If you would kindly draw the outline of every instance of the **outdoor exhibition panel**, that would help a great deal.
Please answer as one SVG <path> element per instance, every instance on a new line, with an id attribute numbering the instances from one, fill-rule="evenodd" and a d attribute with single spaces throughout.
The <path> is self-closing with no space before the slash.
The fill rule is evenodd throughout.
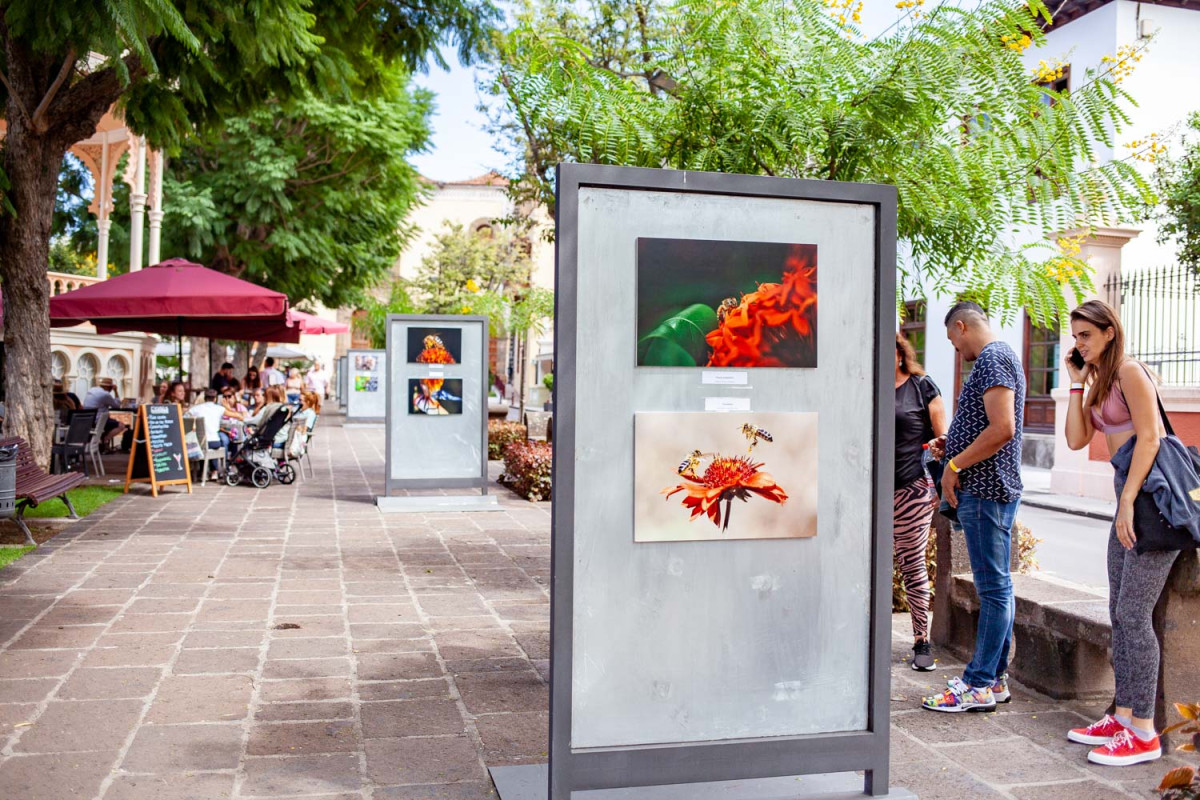
<path id="1" fill-rule="evenodd" d="M 358 422 L 383 422 L 386 412 L 387 374 L 385 363 L 386 351 L 375 349 L 347 350 L 346 405 L 346 420 Z"/>
<path id="2" fill-rule="evenodd" d="M 387 348 L 386 369 L 388 377 L 385 473 L 385 496 L 395 489 L 452 489 L 479 488 L 487 495 L 487 407 L 486 400 L 488 336 L 488 318 L 481 316 L 437 315 L 390 315 L 387 320 Z"/>
<path id="3" fill-rule="evenodd" d="M 572 791 L 865 771 L 865 793 L 887 795 L 892 513 L 892 332 L 894 327 L 896 192 L 883 186 L 573 164 L 560 166 L 557 177 L 556 376 L 554 465 L 550 799 L 568 800 Z"/>

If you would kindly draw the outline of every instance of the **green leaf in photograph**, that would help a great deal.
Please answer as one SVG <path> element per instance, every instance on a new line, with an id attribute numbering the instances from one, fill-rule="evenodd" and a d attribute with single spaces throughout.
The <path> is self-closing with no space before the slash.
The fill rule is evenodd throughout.
<path id="1" fill-rule="evenodd" d="M 707 360 L 709 349 L 705 339 L 706 335 L 717 327 L 718 321 L 716 312 L 709 306 L 698 302 L 670 315 L 638 341 L 638 364 L 642 366 L 698 366 Z"/>

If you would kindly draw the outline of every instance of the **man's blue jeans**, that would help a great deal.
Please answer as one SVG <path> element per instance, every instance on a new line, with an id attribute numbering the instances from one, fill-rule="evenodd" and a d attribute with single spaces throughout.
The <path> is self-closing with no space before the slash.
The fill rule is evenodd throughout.
<path id="1" fill-rule="evenodd" d="M 984 499 L 959 491 L 958 520 L 963 530 L 980 606 L 976 643 L 974 654 L 963 675 L 963 682 L 974 688 L 990 687 L 1007 669 L 1011 645 L 1015 606 L 1010 569 L 1012 531 L 1020 500 L 1005 503 Z"/>

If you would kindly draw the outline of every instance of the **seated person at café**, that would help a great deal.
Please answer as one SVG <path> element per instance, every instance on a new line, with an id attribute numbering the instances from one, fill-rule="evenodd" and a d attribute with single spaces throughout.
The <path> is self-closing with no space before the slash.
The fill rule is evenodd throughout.
<path id="1" fill-rule="evenodd" d="M 166 396 L 164 402 L 177 404 L 187 408 L 188 404 L 187 396 L 188 396 L 186 385 L 180 381 L 171 382 Z"/>
<path id="2" fill-rule="evenodd" d="M 72 411 L 79 410 L 81 407 L 77 397 L 72 393 L 65 392 L 62 381 L 56 379 L 53 383 L 53 407 L 56 413 L 63 417 L 63 418 Z"/>
<path id="3" fill-rule="evenodd" d="M 170 381 L 163 379 L 154 391 L 152 402 L 158 404 L 169 402 L 167 399 L 171 386 Z"/>
<path id="4" fill-rule="evenodd" d="M 233 376 L 233 364 L 229 362 L 224 362 L 216 374 L 215 373 L 210 382 L 210 388 L 219 393 L 224 387 L 228 385 Z"/>
<path id="5" fill-rule="evenodd" d="M 260 425 L 274 413 L 277 409 L 286 407 L 283 386 L 275 385 L 267 387 L 265 391 L 265 401 L 261 408 L 252 416 L 245 420 L 246 427 L 256 427 Z M 288 428 L 285 424 L 274 437 L 273 444 L 282 445 L 287 438 Z"/>
<path id="6" fill-rule="evenodd" d="M 116 395 L 115 386 L 111 377 L 102 377 L 97 385 L 88 390 L 83 401 L 83 408 L 88 410 L 95 409 L 121 409 L 121 402 Z M 104 442 L 109 442 L 114 437 L 124 432 L 126 425 L 110 417 L 106 422 L 103 436 Z"/>
<path id="7" fill-rule="evenodd" d="M 232 458 L 234 454 L 231 438 L 227 432 L 221 429 L 221 424 L 226 412 L 225 407 L 217 402 L 218 393 L 210 388 L 204 391 L 204 401 L 193 406 L 185 411 L 185 416 L 202 419 L 204 423 L 204 429 L 209 449 L 224 448 L 228 458 Z"/>

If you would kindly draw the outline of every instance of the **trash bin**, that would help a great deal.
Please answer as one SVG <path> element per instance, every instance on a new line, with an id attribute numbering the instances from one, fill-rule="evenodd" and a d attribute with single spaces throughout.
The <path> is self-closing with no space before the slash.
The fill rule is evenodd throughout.
<path id="1" fill-rule="evenodd" d="M 0 519 L 11 518 L 15 513 L 15 497 L 18 444 L 0 446 Z"/>

